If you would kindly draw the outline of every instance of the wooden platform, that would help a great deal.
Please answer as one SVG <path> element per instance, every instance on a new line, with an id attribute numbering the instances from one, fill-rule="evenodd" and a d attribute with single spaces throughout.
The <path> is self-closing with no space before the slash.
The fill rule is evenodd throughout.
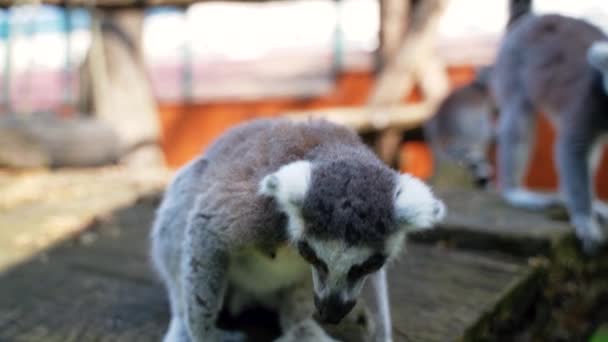
<path id="1" fill-rule="evenodd" d="M 15 266 L 0 276 L 0 341 L 158 341 L 168 324 L 168 304 L 162 287 L 151 271 L 147 250 L 149 228 L 153 213 L 158 203 L 158 196 L 147 196 L 135 204 L 98 219 L 83 232 L 36 257 Z M 395 337 L 395 341 L 427 341 L 474 340 L 495 326 L 518 317 L 520 311 L 531 305 L 531 297 L 538 288 L 539 271 L 526 265 L 520 258 L 491 256 L 477 252 L 461 251 L 440 247 L 446 244 L 424 244 L 410 243 L 406 254 L 391 268 L 390 285 Z M 458 214 L 459 210 L 468 210 L 461 198 L 455 196 L 456 204 L 448 196 L 448 205 L 451 209 L 449 222 L 460 222 L 475 229 L 495 224 L 501 217 L 506 220 L 509 211 L 503 212 L 504 208 L 486 209 L 492 203 L 474 195 L 469 200 L 480 205 L 475 211 L 483 214 Z M 254 341 L 267 341 L 272 334 L 258 332 Z M 272 326 L 272 322 L 266 322 L 258 326 Z"/>
<path id="2" fill-rule="evenodd" d="M 162 190 L 170 176 L 167 170 L 155 169 L 135 170 L 116 166 L 112 167 L 85 169 L 66 169 L 56 172 L 40 170 L 17 173 L 4 171 L 0 172 L 0 272 L 10 266 L 20 262 L 58 242 L 66 236 L 83 230 L 94 220 L 118 208 L 132 204 L 138 197 L 145 194 Z"/>
<path id="3" fill-rule="evenodd" d="M 458 189 L 444 189 L 438 191 L 438 196 L 446 201 L 448 208 L 448 214 L 445 220 L 433 231 L 414 236 L 414 240 L 428 243 L 440 240 L 448 243 L 453 247 L 476 250 L 494 251 L 524 257 L 549 254 L 553 248 L 574 232 L 565 217 L 556 217 L 566 213 L 562 209 L 548 210 L 544 212 L 536 212 L 512 208 L 502 201 L 498 195 L 493 193 Z"/>

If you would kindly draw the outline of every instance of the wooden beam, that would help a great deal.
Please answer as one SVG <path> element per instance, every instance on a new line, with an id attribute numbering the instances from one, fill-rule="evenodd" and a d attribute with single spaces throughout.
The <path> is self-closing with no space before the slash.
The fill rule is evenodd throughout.
<path id="1" fill-rule="evenodd" d="M 115 11 L 95 11 L 93 23 L 91 48 L 83 66 L 88 75 L 82 79 L 87 83 L 82 84 L 83 94 L 90 95 L 90 100 L 85 102 L 92 108 L 86 108 L 86 112 L 92 112 L 97 118 L 113 127 L 119 135 L 121 150 L 128 154 L 122 157 L 130 160 L 133 155 L 137 159 L 141 156 L 148 163 L 161 163 L 162 156 L 157 144 L 160 139 L 160 125 L 156 105 L 144 66 L 142 51 L 141 37 L 143 30 L 143 11 L 134 9 L 124 9 Z"/>
<path id="2" fill-rule="evenodd" d="M 313 119 L 325 119 L 332 122 L 344 125 L 353 129 L 360 133 L 366 133 L 376 131 L 380 131 L 390 127 L 401 129 L 405 129 L 417 127 L 430 117 L 433 107 L 428 103 L 422 103 L 418 104 L 388 106 L 371 108 L 369 107 L 340 107 L 318 110 L 285 112 L 284 116 L 295 120 L 302 121 Z"/>
<path id="3" fill-rule="evenodd" d="M 433 89 L 433 82 L 440 81 L 442 72 L 446 81 L 445 72 L 434 53 L 433 44 L 440 18 L 448 0 L 426 0 L 424 1 L 409 1 L 411 8 L 408 17 L 408 28 L 399 48 L 378 77 L 369 97 L 367 105 L 372 108 L 383 106 L 393 106 L 401 103 L 404 97 L 409 94 L 417 80 L 423 87 L 423 91 L 428 94 L 429 115 L 433 111 L 434 107 L 441 97 L 439 93 L 447 89 L 447 81 L 440 83 L 437 90 Z M 386 163 L 393 166 L 397 166 L 397 152 L 402 139 L 402 129 L 395 125 L 390 126 L 378 135 L 374 143 L 374 148 L 379 157 Z M 432 73 L 432 78 L 427 78 L 424 73 L 429 69 Z M 370 115 L 374 116 L 377 111 L 371 110 Z M 371 121 L 378 120 L 371 117 Z M 422 81 L 421 76 L 427 79 Z M 423 120 L 417 123 L 422 124 Z"/>
<path id="4" fill-rule="evenodd" d="M 441 16 L 448 0 L 427 0 L 420 2 L 412 8 L 411 19 L 407 34 L 403 40 L 401 45 L 393 58 L 384 69 L 378 78 L 368 101 L 368 105 L 372 106 L 385 105 L 393 105 L 401 102 L 404 96 L 410 92 L 414 82 L 414 70 L 424 63 L 433 47 L 434 40 L 439 22 Z"/>
<path id="5" fill-rule="evenodd" d="M 380 0 L 380 23 L 379 40 L 380 44 L 378 50 L 378 56 L 379 58 L 378 65 L 381 70 L 388 61 L 392 59 L 396 53 L 406 33 L 410 7 L 410 1 L 406 0 Z"/>

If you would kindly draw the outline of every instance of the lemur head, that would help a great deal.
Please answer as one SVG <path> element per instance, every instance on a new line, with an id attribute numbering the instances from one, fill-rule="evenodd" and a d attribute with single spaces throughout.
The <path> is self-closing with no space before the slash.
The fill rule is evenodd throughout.
<path id="1" fill-rule="evenodd" d="M 434 197 L 429 188 L 421 181 L 409 175 L 401 175 L 378 162 L 363 162 L 359 160 L 344 159 L 326 162 L 298 161 L 285 165 L 262 180 L 260 186 L 261 193 L 273 197 L 289 218 L 288 231 L 289 238 L 300 254 L 312 267 L 315 303 L 321 320 L 330 323 L 338 323 L 353 307 L 367 276 L 381 268 L 398 254 L 408 231 L 430 228 L 444 216 L 445 208 L 442 202 Z"/>
<path id="2" fill-rule="evenodd" d="M 608 94 L 608 41 L 599 41 L 592 44 L 588 51 L 587 57 L 590 64 L 599 71 L 601 72 L 603 80 L 604 91 Z"/>
<path id="3" fill-rule="evenodd" d="M 443 100 L 436 113 L 425 125 L 425 132 L 433 147 L 433 152 L 437 158 L 454 163 L 467 169 L 475 185 L 482 188 L 486 186 L 492 177 L 493 171 L 487 156 L 494 137 L 494 127 L 493 118 L 496 111 L 495 105 L 490 92 L 489 86 L 492 71 L 492 67 L 484 67 L 479 70 L 475 79 L 470 83 L 455 90 Z"/>

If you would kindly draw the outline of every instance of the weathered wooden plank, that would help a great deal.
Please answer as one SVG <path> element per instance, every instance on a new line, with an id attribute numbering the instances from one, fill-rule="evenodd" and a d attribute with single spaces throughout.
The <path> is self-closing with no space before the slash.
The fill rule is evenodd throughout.
<path id="1" fill-rule="evenodd" d="M 410 1 L 411 10 L 408 16 L 409 21 L 407 27 L 406 33 L 392 57 L 382 69 L 371 91 L 366 106 L 373 108 L 380 106 L 394 105 L 400 103 L 405 95 L 410 93 L 414 86 L 419 83 L 427 104 L 432 104 L 431 113 L 435 112 L 434 108 L 447 92 L 449 87 L 449 83 L 442 62 L 438 61 L 433 49 L 438 23 L 446 4 L 445 0 L 429 0 L 425 1 Z M 377 138 L 374 144 L 374 149 L 382 161 L 394 167 L 397 163 L 397 153 L 401 140 L 401 128 L 393 125 L 386 128 Z M 369 111 L 371 117 L 370 121 L 379 121 L 374 117 L 379 111 Z"/>
<path id="2" fill-rule="evenodd" d="M 516 264 L 484 256 L 444 249 L 435 249 L 411 244 L 408 252 L 390 271 L 390 289 L 396 341 L 445 341 L 458 340 L 470 334 L 468 330 L 477 329 L 477 325 L 495 324 L 486 319 L 497 314 L 502 302 L 511 295 L 517 284 L 525 284 L 531 292 L 534 283 L 530 283 L 536 271 Z M 530 301 L 523 303 L 524 297 L 514 300 L 524 305 L 530 305 Z"/>
<path id="3" fill-rule="evenodd" d="M 152 198 L 138 202 L 132 207 L 107 216 L 88 231 L 46 253 L 44 258 L 34 259 L 11 270 L 0 277 L 0 341 L 150 341 L 159 339 L 168 322 L 168 304 L 162 286 L 154 280 L 147 256 L 149 225 L 158 201 Z M 396 341 L 448 341 L 463 336 L 493 315 L 504 299 L 509 297 L 515 284 L 525 284 L 534 274 L 529 268 L 511 262 L 467 253 L 410 244 L 407 254 L 391 267 L 390 286 Z M 263 337 L 258 341 L 264 341 L 272 334 L 262 331 Z"/>
<path id="4" fill-rule="evenodd" d="M 140 170 L 136 172 L 124 167 L 109 167 L 93 169 L 66 169 L 55 172 L 0 173 L 0 274 L 3 269 L 21 261 L 63 239 L 67 236 L 83 229 L 96 218 L 124 206 L 128 206 L 145 193 L 159 191 L 166 184 L 169 174 L 166 170 L 156 169 Z"/>
<path id="5" fill-rule="evenodd" d="M 438 195 L 445 200 L 448 209 L 447 219 L 434 231 L 415 236 L 414 240 L 433 241 L 440 239 L 446 239 L 460 247 L 478 249 L 500 251 L 523 256 L 530 256 L 549 253 L 552 247 L 571 234 L 573 230 L 566 221 L 551 219 L 548 212 L 537 212 L 514 208 L 508 205 L 494 192 L 457 189 L 438 189 Z"/>

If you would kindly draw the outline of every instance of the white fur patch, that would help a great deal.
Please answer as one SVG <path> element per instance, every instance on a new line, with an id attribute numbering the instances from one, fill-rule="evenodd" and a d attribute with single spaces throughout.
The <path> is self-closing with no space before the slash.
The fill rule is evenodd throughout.
<path id="1" fill-rule="evenodd" d="M 398 186 L 396 187 L 395 202 L 395 207 L 397 219 L 405 225 L 410 230 L 430 228 L 443 219 L 446 213 L 445 205 L 433 195 L 430 188 L 422 181 L 408 174 L 403 174 L 399 176 Z"/>
<path id="2" fill-rule="evenodd" d="M 313 282 L 315 290 L 318 296 L 322 298 L 328 295 L 333 291 L 339 290 L 338 292 L 342 293 L 344 297 L 350 297 L 359 293 L 361 285 L 349 292 L 348 293 L 347 275 L 352 266 L 360 264 L 364 262 L 372 255 L 373 251 L 366 247 L 349 247 L 343 241 L 333 240 L 326 241 L 322 240 L 308 239 L 307 241 L 319 259 L 323 260 L 329 269 L 328 277 L 322 286 L 314 269 L 313 270 Z"/>
<path id="3" fill-rule="evenodd" d="M 503 197 L 508 204 L 514 207 L 535 210 L 541 210 L 560 203 L 559 195 L 556 193 L 546 193 L 531 191 L 521 188 L 515 188 L 503 192 Z"/>
<path id="4" fill-rule="evenodd" d="M 588 51 L 588 59 L 589 63 L 600 70 L 604 71 L 608 71 L 608 41 L 597 41 L 592 44 Z"/>
<path id="5" fill-rule="evenodd" d="M 388 252 L 389 260 L 396 258 L 401 252 L 405 244 L 406 235 L 405 231 L 398 231 L 391 236 L 387 241 L 386 248 Z"/>
<path id="6" fill-rule="evenodd" d="M 301 236 L 304 226 L 300 211 L 300 206 L 308 190 L 310 184 L 311 170 L 311 163 L 307 161 L 297 161 L 283 166 L 277 171 L 264 177 L 260 183 L 259 192 L 260 194 L 274 197 L 281 208 L 287 215 L 289 219 L 288 229 L 291 240 L 296 240 Z"/>

